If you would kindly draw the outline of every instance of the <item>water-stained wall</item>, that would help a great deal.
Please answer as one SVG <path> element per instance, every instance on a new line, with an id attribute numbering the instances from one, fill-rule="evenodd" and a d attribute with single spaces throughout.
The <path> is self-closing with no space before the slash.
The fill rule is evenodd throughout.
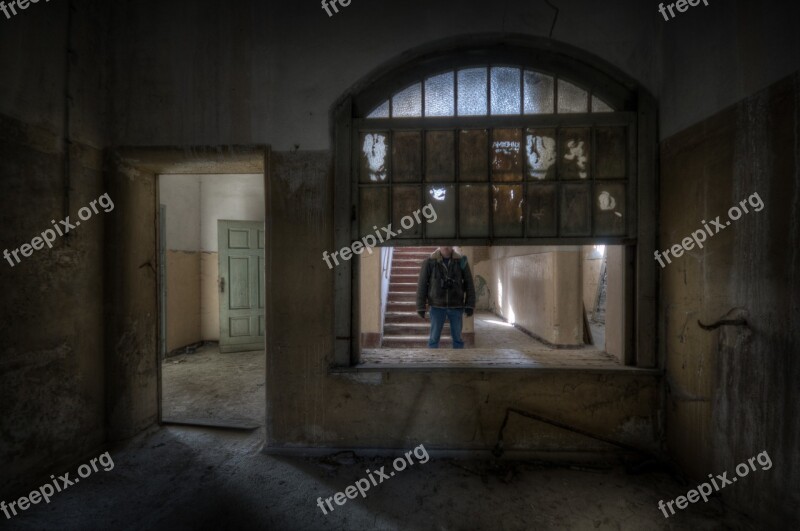
<path id="1" fill-rule="evenodd" d="M 662 162 L 660 247 L 665 250 L 708 223 L 713 233 L 701 249 L 695 247 L 662 269 L 661 350 L 665 359 L 667 395 L 666 411 L 669 452 L 689 475 L 701 481 L 709 474 L 720 474 L 765 450 L 774 464 L 770 470 L 754 472 L 723 491 L 724 499 L 784 529 L 789 522 L 800 523 L 797 478 L 800 474 L 800 420 L 797 415 L 800 398 L 800 210 L 800 74 L 796 74 L 663 141 Z M 749 211 L 736 221 L 729 220 L 729 209 L 744 200 Z M 697 321 L 709 325 L 721 320 L 747 322 L 704 331 Z M 716 227 L 710 220 L 717 220 L 724 228 Z"/>

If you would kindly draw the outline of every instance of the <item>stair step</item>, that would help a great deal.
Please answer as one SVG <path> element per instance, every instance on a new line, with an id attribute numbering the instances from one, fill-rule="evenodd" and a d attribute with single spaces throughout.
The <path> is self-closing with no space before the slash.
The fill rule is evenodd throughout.
<path id="1" fill-rule="evenodd" d="M 384 337 L 382 344 L 383 347 L 392 348 L 427 348 L 428 340 L 428 335 L 423 336 L 402 336 Z M 442 334 L 439 344 L 440 348 L 450 348 L 452 344 L 451 338 Z"/>
<path id="2" fill-rule="evenodd" d="M 406 302 L 404 301 L 416 302 L 416 291 L 406 292 L 400 292 L 390 291 L 388 294 L 388 300 L 387 304 L 393 302 Z"/>
<path id="3" fill-rule="evenodd" d="M 390 283 L 389 288 L 390 292 L 411 292 L 416 293 L 417 285 L 416 283 Z"/>
<path id="4" fill-rule="evenodd" d="M 415 335 L 423 335 L 427 336 L 430 332 L 430 320 L 423 321 L 417 316 L 417 323 L 386 323 L 384 326 L 384 337 L 391 337 Z M 450 330 L 449 323 L 445 323 L 443 330 L 443 334 L 450 334 Z"/>

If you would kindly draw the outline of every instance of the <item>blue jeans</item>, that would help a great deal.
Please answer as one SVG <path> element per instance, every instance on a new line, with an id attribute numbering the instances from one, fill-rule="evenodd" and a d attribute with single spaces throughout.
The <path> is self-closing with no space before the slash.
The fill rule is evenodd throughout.
<path id="1" fill-rule="evenodd" d="M 428 346 L 430 348 L 439 348 L 439 343 L 441 334 L 446 318 L 449 320 L 454 349 L 464 349 L 464 343 L 461 336 L 462 326 L 462 319 L 464 308 L 446 308 L 430 307 L 431 328 Z"/>

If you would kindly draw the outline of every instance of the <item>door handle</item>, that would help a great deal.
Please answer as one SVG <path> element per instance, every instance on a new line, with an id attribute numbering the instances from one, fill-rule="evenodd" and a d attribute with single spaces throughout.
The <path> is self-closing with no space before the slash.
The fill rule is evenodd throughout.
<path id="1" fill-rule="evenodd" d="M 220 289 L 221 293 L 224 293 L 225 289 L 225 281 L 224 277 L 221 277 L 220 280 Z"/>

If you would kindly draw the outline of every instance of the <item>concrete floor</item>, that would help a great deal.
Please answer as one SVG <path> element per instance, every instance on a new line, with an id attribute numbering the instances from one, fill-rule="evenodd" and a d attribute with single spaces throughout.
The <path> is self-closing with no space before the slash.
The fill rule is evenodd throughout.
<path id="1" fill-rule="evenodd" d="M 258 351 L 220 354 L 218 344 L 207 344 L 191 354 L 183 354 L 168 358 L 162 362 L 162 417 L 164 421 L 236 425 L 248 425 L 263 426 L 265 419 L 265 351 Z"/>
<path id="2" fill-rule="evenodd" d="M 332 459 L 272 457 L 260 452 L 265 431 L 239 432 L 183 427 L 167 427 L 139 436 L 111 452 L 115 467 L 110 472 L 100 471 L 53 497 L 49 505 L 38 504 L 10 521 L 0 518 L 0 528 L 28 530 L 57 529 L 77 530 L 136 529 L 159 530 L 250 529 L 292 531 L 297 530 L 551 530 L 666 530 L 759 529 L 743 516 L 724 511 L 717 499 L 693 505 L 666 520 L 656 506 L 659 499 L 671 500 L 692 488 L 692 484 L 682 484 L 665 473 L 626 474 L 622 467 L 601 468 L 563 467 L 507 462 L 431 460 L 424 464 L 417 463 L 368 491 L 366 499 L 351 500 L 324 516 L 316 504 L 317 497 L 330 497 L 366 475 L 365 470 L 392 464 L 385 458 L 346 458 Z"/>
<path id="3" fill-rule="evenodd" d="M 490 312 L 478 310 L 475 314 L 475 347 L 455 350 L 449 348 L 431 349 L 386 348 L 362 349 L 359 369 L 412 365 L 423 365 L 427 367 L 480 367 L 547 368 L 583 368 L 616 370 L 622 368 L 617 359 L 604 351 L 604 325 L 591 322 L 594 344 L 571 348 L 554 348 L 532 337 Z"/>

